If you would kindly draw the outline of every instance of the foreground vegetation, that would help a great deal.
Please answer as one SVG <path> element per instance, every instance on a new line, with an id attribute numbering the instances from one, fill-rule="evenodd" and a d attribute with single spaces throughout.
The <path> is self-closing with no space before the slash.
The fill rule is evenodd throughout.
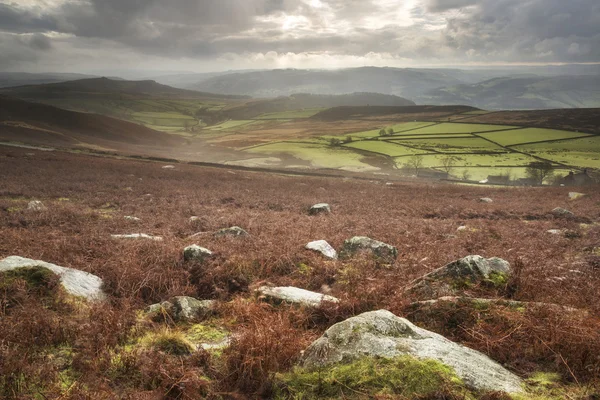
<path id="1" fill-rule="evenodd" d="M 312 398 L 316 396 L 368 398 L 377 393 L 382 398 L 463 398 L 472 396 L 450 372 L 436 364 L 399 360 L 406 367 L 400 372 L 384 360 L 328 370 L 317 376 L 294 367 L 302 350 L 334 323 L 366 311 L 385 309 L 492 357 L 528 381 L 530 398 L 569 398 L 590 399 L 599 394 L 600 310 L 598 302 L 600 229 L 599 190 L 586 190 L 588 196 L 569 202 L 566 188 L 513 189 L 373 182 L 335 178 L 297 177 L 178 165 L 164 170 L 164 164 L 3 147 L 0 151 L 0 169 L 7 172 L 0 183 L 0 259 L 14 254 L 91 272 L 103 278 L 110 301 L 92 305 L 63 293 L 55 278 L 33 270 L 21 275 L 2 275 L 0 282 L 0 395 L 6 398 L 108 398 Z M 401 289 L 414 279 L 468 253 L 501 257 L 513 264 L 514 276 L 487 287 L 467 287 L 468 293 L 475 297 L 485 289 L 499 298 L 520 302 L 498 304 L 447 302 L 423 311 Z M 303 248 L 310 240 L 325 239 L 338 249 L 347 237 L 364 234 L 399 247 L 398 260 L 391 265 L 366 256 L 331 262 Z M 264 303 L 253 292 L 265 282 L 330 293 L 341 300 L 339 305 L 310 309 Z M 215 314 L 194 324 L 173 322 L 166 315 L 150 316 L 142 311 L 149 305 L 181 295 L 220 300 Z M 183 260 L 182 249 L 193 242 L 212 250 L 216 257 L 203 264 Z M 216 237 L 200 233 L 237 225 L 251 233 L 247 238 Z M 138 232 L 162 236 L 164 241 L 115 241 L 109 235 Z M 309 216 L 308 206 L 325 200 L 334 208 L 331 215 Z M 549 212 L 560 205 L 574 212 L 574 217 L 558 218 Z M 36 212 L 26 209 L 29 200 L 41 200 L 48 210 Z M 229 336 L 230 346 L 203 350 L 201 344 L 216 343 Z M 493 197 L 493 203 L 478 202 L 481 197 Z M 563 235 L 548 234 L 549 229 L 563 230 Z M 488 394 L 489 398 L 506 398 L 499 394 Z"/>

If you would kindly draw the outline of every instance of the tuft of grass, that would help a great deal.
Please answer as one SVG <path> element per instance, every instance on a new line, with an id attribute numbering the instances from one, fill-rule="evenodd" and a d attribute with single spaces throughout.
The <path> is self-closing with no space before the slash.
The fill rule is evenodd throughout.
<path id="1" fill-rule="evenodd" d="M 335 399 L 342 398 L 353 399 L 376 398 L 380 396 L 397 396 L 401 398 L 429 398 L 462 399 L 474 398 L 469 392 L 460 378 L 458 378 L 452 369 L 435 360 L 419 360 L 410 356 L 404 356 L 393 359 L 377 358 L 364 358 L 349 364 L 336 365 L 322 370 L 309 370 L 298 368 L 289 373 L 278 375 L 275 399 Z"/>
<path id="2" fill-rule="evenodd" d="M 150 334 L 140 340 L 142 345 L 171 355 L 182 356 L 191 355 L 195 350 L 194 346 L 182 332 L 169 330 L 164 330 L 159 332 Z"/>

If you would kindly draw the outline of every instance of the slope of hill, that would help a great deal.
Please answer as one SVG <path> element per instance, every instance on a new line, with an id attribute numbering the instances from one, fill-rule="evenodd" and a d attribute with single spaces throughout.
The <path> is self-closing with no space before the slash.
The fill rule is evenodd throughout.
<path id="1" fill-rule="evenodd" d="M 313 116 L 311 119 L 325 121 L 335 121 L 348 119 L 365 118 L 383 116 L 388 116 L 402 114 L 408 114 L 415 115 L 422 114 L 418 119 L 441 118 L 447 115 L 449 116 L 478 110 L 468 106 L 378 106 L 370 106 L 368 107 L 336 107 L 325 110 Z M 426 113 L 430 116 L 425 117 Z"/>
<path id="2" fill-rule="evenodd" d="M 71 147 L 75 146 L 108 149 L 119 149 L 132 145 L 167 147 L 179 145 L 184 142 L 181 138 L 160 132 L 132 123 L 100 115 L 75 112 L 61 109 L 43 104 L 33 103 L 11 98 L 0 96 L 0 140 L 45 145 Z"/>
<path id="3" fill-rule="evenodd" d="M 587 108 L 600 106 L 600 75 L 546 77 L 528 75 L 528 76 L 497 78 L 474 84 L 463 84 L 450 86 L 433 90 L 418 98 L 420 102 L 430 104 L 467 104 L 486 109 L 537 109 L 560 108 Z"/>
<path id="4" fill-rule="evenodd" d="M 441 70 L 362 67 L 358 68 L 335 70 L 306 70 L 292 69 L 261 71 L 230 74 L 209 79 L 201 82 L 191 88 L 216 93 L 250 95 L 256 97 L 266 97 L 287 96 L 296 93 L 331 94 L 341 94 L 357 92 L 373 92 L 398 95 L 410 99 L 432 89 L 464 82 Z"/>
<path id="5" fill-rule="evenodd" d="M 90 75 L 70 73 L 34 73 L 12 72 L 0 72 L 0 88 L 27 85 L 35 85 L 61 82 L 84 79 L 94 78 L 94 76 Z"/>

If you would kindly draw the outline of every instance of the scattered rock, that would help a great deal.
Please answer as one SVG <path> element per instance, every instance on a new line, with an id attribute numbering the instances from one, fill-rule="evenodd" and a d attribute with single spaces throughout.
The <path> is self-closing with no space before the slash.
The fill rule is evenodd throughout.
<path id="1" fill-rule="evenodd" d="M 325 240 L 319 240 L 317 241 L 313 241 L 309 243 L 305 246 L 306 249 L 315 251 L 319 252 L 328 258 L 333 259 L 337 259 L 338 257 L 336 250 Z"/>
<path id="2" fill-rule="evenodd" d="M 221 229 L 214 233 L 214 236 L 232 236 L 235 237 L 246 236 L 250 235 L 243 229 L 237 226 L 233 226 L 233 227 Z"/>
<path id="3" fill-rule="evenodd" d="M 556 208 L 552 210 L 552 214 L 556 215 L 554 216 L 573 216 L 574 214 L 570 211 L 566 209 L 559 207 Z"/>
<path id="4" fill-rule="evenodd" d="M 127 220 L 135 222 L 140 222 L 141 220 L 140 218 L 132 216 L 125 216 L 124 219 Z"/>
<path id="5" fill-rule="evenodd" d="M 111 238 L 116 239 L 143 239 L 157 241 L 162 241 L 163 239 L 162 237 L 158 236 L 153 236 L 145 234 L 139 233 L 135 233 L 137 234 L 121 234 L 111 235 Z"/>
<path id="6" fill-rule="evenodd" d="M 452 295 L 456 295 L 460 290 L 468 288 L 483 281 L 488 281 L 493 286 L 501 286 L 506 283 L 511 272 L 510 264 L 505 260 L 498 258 L 492 258 L 486 259 L 478 255 L 470 255 L 461 259 L 454 261 L 419 278 L 409 285 L 405 292 L 415 295 L 421 299 L 429 299 Z"/>
<path id="7" fill-rule="evenodd" d="M 294 287 L 276 287 L 264 286 L 257 289 L 257 293 L 268 301 L 285 302 L 310 307 L 319 307 L 324 302 L 338 303 L 340 299 L 330 296 Z"/>
<path id="8" fill-rule="evenodd" d="M 486 203 L 493 203 L 493 200 L 490 198 L 481 198 L 480 197 L 479 202 Z"/>
<path id="9" fill-rule="evenodd" d="M 491 359 L 479 352 L 453 342 L 437 334 L 418 327 L 404 318 L 400 318 L 385 309 L 361 314 L 332 326 L 318 339 L 309 346 L 303 354 L 301 361 L 302 367 L 315 369 L 338 363 L 345 363 L 365 357 L 378 357 L 391 358 L 409 355 L 421 359 L 435 359 L 454 369 L 455 373 L 470 387 L 477 390 L 500 391 L 511 393 L 522 392 L 522 380 Z"/>
<path id="10" fill-rule="evenodd" d="M 326 214 L 331 213 L 331 208 L 329 204 L 325 203 L 320 203 L 312 206 L 309 210 L 309 214 L 311 215 L 315 215 L 323 213 Z"/>
<path id="11" fill-rule="evenodd" d="M 463 231 L 469 230 L 468 229 L 468 227 L 463 225 L 464 226 L 459 226 L 457 229 L 458 232 Z"/>
<path id="12" fill-rule="evenodd" d="M 547 233 L 554 235 L 562 235 L 564 232 L 564 230 L 560 229 L 549 229 L 551 230 L 547 230 Z"/>
<path id="13" fill-rule="evenodd" d="M 586 194 L 577 192 L 569 192 L 568 194 L 569 200 L 577 200 L 586 196 L 587 196 Z"/>
<path id="14" fill-rule="evenodd" d="M 189 222 L 194 222 L 200 220 L 200 217 L 196 216 L 193 216 L 189 218 Z"/>
<path id="15" fill-rule="evenodd" d="M 171 165 L 166 165 L 161 168 L 163 169 L 175 169 L 175 166 Z"/>
<path id="16" fill-rule="evenodd" d="M 203 247 L 194 244 L 185 248 L 183 252 L 184 258 L 187 262 L 188 261 L 192 260 L 202 262 L 212 257 L 213 253 L 209 250 Z"/>
<path id="17" fill-rule="evenodd" d="M 35 200 L 33 201 L 31 201 L 28 203 L 27 210 L 34 211 L 42 211 L 47 210 L 47 208 L 41 201 Z"/>
<path id="18" fill-rule="evenodd" d="M 10 256 L 0 261 L 0 272 L 12 271 L 23 268 L 40 267 L 45 268 L 59 276 L 60 283 L 68 293 L 76 296 L 80 296 L 92 301 L 97 301 L 104 300 L 106 296 L 102 289 L 103 282 L 101 278 L 87 272 L 60 266 L 42 261 L 24 258 L 17 256 Z"/>
<path id="19" fill-rule="evenodd" d="M 345 241 L 340 252 L 340 258 L 348 258 L 360 252 L 369 251 L 378 257 L 392 261 L 397 258 L 398 252 L 397 248 L 388 244 L 363 236 L 356 236 Z"/>
<path id="20" fill-rule="evenodd" d="M 160 315 L 167 314 L 176 322 L 189 322 L 204 319 L 213 314 L 214 314 L 217 303 L 215 300 L 200 300 L 186 296 L 176 296 L 167 301 L 151 305 L 145 311 L 150 314 L 156 314 Z"/>

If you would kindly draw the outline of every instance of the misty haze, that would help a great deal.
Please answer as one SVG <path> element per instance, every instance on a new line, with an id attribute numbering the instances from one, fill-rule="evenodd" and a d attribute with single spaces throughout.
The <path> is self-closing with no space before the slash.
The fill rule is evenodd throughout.
<path id="1" fill-rule="evenodd" d="M 600 399 L 600 4 L 591 0 L 0 0 L 0 399 L 203 399 L 586 400 Z"/>

